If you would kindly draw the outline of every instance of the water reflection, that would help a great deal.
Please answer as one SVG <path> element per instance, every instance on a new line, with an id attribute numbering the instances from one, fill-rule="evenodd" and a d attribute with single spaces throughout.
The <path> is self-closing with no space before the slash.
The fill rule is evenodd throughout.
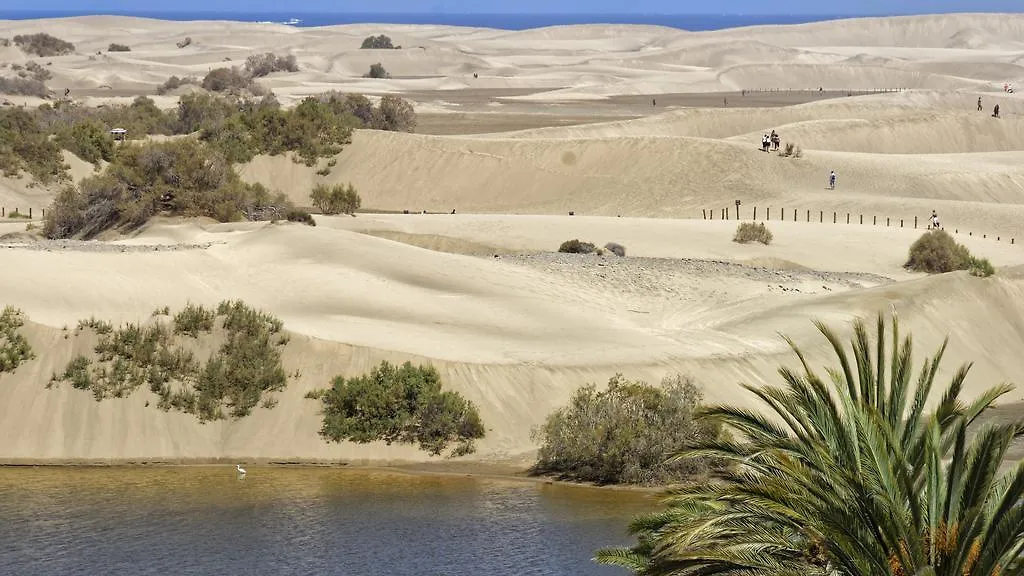
<path id="1" fill-rule="evenodd" d="M 232 467 L 118 468 L 0 468 L 0 573 L 27 575 L 169 574 L 378 575 L 452 576 L 457 575 L 594 575 L 623 573 L 591 563 L 592 550 L 603 545 L 629 542 L 624 526 L 634 514 L 651 509 L 653 498 L 642 494 L 461 477 L 418 476 L 366 471 L 248 467 L 248 474 L 240 480 Z"/>

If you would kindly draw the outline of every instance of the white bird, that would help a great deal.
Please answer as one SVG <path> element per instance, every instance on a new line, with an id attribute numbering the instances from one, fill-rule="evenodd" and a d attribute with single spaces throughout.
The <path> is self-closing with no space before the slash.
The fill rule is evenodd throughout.
<path id="1" fill-rule="evenodd" d="M 241 465 L 236 464 L 236 468 L 237 472 L 241 475 L 245 475 L 246 474 L 246 470 L 240 466 Z"/>

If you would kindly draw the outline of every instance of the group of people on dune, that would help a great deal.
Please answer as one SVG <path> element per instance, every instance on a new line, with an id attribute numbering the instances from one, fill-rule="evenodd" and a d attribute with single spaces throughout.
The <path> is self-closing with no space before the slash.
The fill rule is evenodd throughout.
<path id="1" fill-rule="evenodd" d="M 764 134 L 762 140 L 762 150 L 767 153 L 770 150 L 779 151 L 781 141 L 780 137 L 775 130 L 772 130 L 771 134 Z"/>

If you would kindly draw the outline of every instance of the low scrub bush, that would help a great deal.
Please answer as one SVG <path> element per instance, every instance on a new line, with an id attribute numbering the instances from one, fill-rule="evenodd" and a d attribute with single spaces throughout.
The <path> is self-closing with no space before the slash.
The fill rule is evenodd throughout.
<path id="1" fill-rule="evenodd" d="M 751 242 L 758 242 L 762 244 L 767 245 L 771 243 L 773 239 L 773 235 L 764 223 L 744 222 L 737 227 L 733 240 L 733 242 L 744 244 Z"/>
<path id="2" fill-rule="evenodd" d="M 310 197 L 315 207 L 325 215 L 344 214 L 353 214 L 361 205 L 361 198 L 350 182 L 347 186 L 339 184 L 332 187 L 322 184 L 317 184 L 311 192 Z"/>
<path id="3" fill-rule="evenodd" d="M 172 76 L 166 81 L 156 88 L 156 93 L 159 95 L 164 95 L 184 85 L 194 85 L 199 86 L 202 82 L 198 79 L 194 77 L 184 77 Z"/>
<path id="4" fill-rule="evenodd" d="M 626 250 L 624 246 L 620 244 L 612 242 L 608 242 L 604 247 L 605 250 L 619 257 L 625 257 L 626 253 Z"/>
<path id="5" fill-rule="evenodd" d="M 6 38 L 0 38 L 0 47 L 8 47 L 12 44 L 11 43 L 10 39 Z"/>
<path id="6" fill-rule="evenodd" d="M 52 79 L 52 73 L 44 67 L 36 62 L 30 61 L 25 66 L 24 72 L 30 75 L 34 79 L 40 82 L 45 82 Z"/>
<path id="7" fill-rule="evenodd" d="M 312 226 L 316 225 L 314 218 L 310 213 L 304 210 L 296 208 L 290 208 L 285 211 L 285 219 L 290 222 L 296 222 Z"/>
<path id="8" fill-rule="evenodd" d="M 110 43 L 108 47 L 108 52 L 130 52 L 131 48 L 126 45 L 114 43 Z"/>
<path id="9" fill-rule="evenodd" d="M 911 270 L 930 273 L 944 273 L 959 270 L 969 270 L 976 262 L 979 271 L 983 271 L 984 264 L 972 256 L 966 247 L 958 243 L 945 230 L 928 230 L 911 245 L 905 267 Z"/>
<path id="10" fill-rule="evenodd" d="M 182 40 L 176 43 L 177 48 L 181 49 L 186 47 L 192 44 L 192 40 L 191 37 L 187 37 Z"/>
<path id="11" fill-rule="evenodd" d="M 577 239 L 574 239 L 563 242 L 559 247 L 558 252 L 562 253 L 583 254 L 588 254 L 595 253 L 597 249 L 593 243 L 587 242 L 582 242 Z"/>
<path id="12" fill-rule="evenodd" d="M 7 217 L 10 219 L 28 219 L 31 217 L 27 214 L 22 213 L 16 208 L 7 213 Z"/>
<path id="13" fill-rule="evenodd" d="M 231 68 L 218 68 L 210 71 L 204 78 L 202 82 L 202 87 L 213 92 L 223 92 L 233 94 L 241 94 L 246 92 L 250 94 L 260 96 L 268 92 L 250 76 L 236 67 Z"/>
<path id="14" fill-rule="evenodd" d="M 376 36 L 370 36 L 364 39 L 360 47 L 362 49 L 395 49 L 396 47 L 392 44 L 392 40 L 387 36 L 383 34 Z"/>
<path id="15" fill-rule="evenodd" d="M 318 100 L 330 107 L 336 114 L 350 116 L 358 119 L 359 123 L 358 127 L 381 130 L 411 132 L 415 129 L 417 122 L 416 114 L 412 103 L 405 99 L 397 96 L 389 95 L 382 97 L 376 106 L 366 97 L 360 94 L 347 94 L 331 91 L 317 96 Z"/>
<path id="16" fill-rule="evenodd" d="M 126 397 L 145 384 L 159 397 L 158 407 L 164 410 L 176 410 L 196 415 L 202 421 L 247 416 L 258 404 L 273 405 L 265 395 L 283 389 L 287 383 L 287 376 L 282 366 L 280 350 L 287 342 L 280 320 L 237 301 L 224 301 L 213 311 L 192 304 L 176 314 L 169 325 L 158 320 L 147 325 L 127 324 L 115 330 L 108 324 L 93 320 L 80 322 L 79 330 L 93 330 L 98 337 L 92 356 L 78 356 L 70 362 L 62 374 L 53 376 L 50 386 L 66 381 L 76 388 L 91 391 L 97 400 Z M 213 354 L 203 362 L 180 342 L 180 338 L 207 338 L 208 343 L 220 343 Z"/>
<path id="17" fill-rule="evenodd" d="M 297 72 L 299 69 L 295 55 L 278 56 L 268 51 L 266 54 L 254 55 L 248 57 L 245 64 L 245 71 L 253 78 L 263 77 L 275 72 Z"/>
<path id="18" fill-rule="evenodd" d="M 716 426 L 696 421 L 694 417 L 703 399 L 700 390 L 690 379 L 679 376 L 666 378 L 659 387 L 638 381 L 628 381 L 617 375 L 610 379 L 606 390 L 598 390 L 592 383 L 577 390 L 567 405 L 549 416 L 543 425 L 533 431 L 533 439 L 540 444 L 537 462 L 533 469 L 534 474 L 553 474 L 563 478 L 605 484 L 631 484 L 650 485 L 680 482 L 691 476 L 707 474 L 716 463 L 702 458 L 690 458 L 671 461 L 669 457 L 696 442 L 715 437 L 722 433 Z"/>
<path id="19" fill-rule="evenodd" d="M 43 103 L 34 113 L 40 124 L 48 133 L 57 134 L 69 129 L 78 122 L 91 121 L 99 123 L 106 133 L 113 128 L 122 128 L 127 130 L 127 139 L 142 139 L 151 134 L 173 134 L 176 122 L 176 114 L 165 112 L 158 108 L 153 100 L 144 96 L 138 96 L 129 104 L 109 104 L 101 108 L 94 108 L 66 102 L 56 102 L 52 105 Z"/>
<path id="20" fill-rule="evenodd" d="M 987 258 L 980 258 L 972 257 L 969 271 L 971 275 L 979 277 L 991 277 L 995 272 L 994 268 Z"/>
<path id="21" fill-rule="evenodd" d="M 0 373 L 14 371 L 23 363 L 34 358 L 35 356 L 29 343 L 20 330 L 24 325 L 25 320 L 23 312 L 10 306 L 6 306 L 0 313 Z"/>
<path id="22" fill-rule="evenodd" d="M 370 78 L 379 79 L 390 78 L 390 75 L 385 69 L 381 63 L 376 63 L 371 65 L 369 70 L 365 75 L 364 73 L 364 78 Z"/>
<path id="23" fill-rule="evenodd" d="M 89 119 L 75 122 L 68 128 L 64 128 L 56 134 L 56 142 L 60 147 L 73 153 L 81 159 L 95 164 L 102 160 L 110 162 L 113 158 L 115 149 L 115 142 L 104 125 L 98 121 Z"/>
<path id="24" fill-rule="evenodd" d="M 47 210 L 43 231 L 48 238 L 93 237 L 106 230 L 139 227 L 158 213 L 174 216 L 207 216 L 223 222 L 247 219 L 252 221 L 278 219 L 292 204 L 281 194 L 273 196 L 261 185 L 243 183 L 225 158 L 216 151 L 192 138 L 173 141 L 123 145 L 102 174 L 84 179 L 77 190 L 71 187 L 63 189 Z"/>
<path id="25" fill-rule="evenodd" d="M 33 78 L 9 77 L 0 77 L 0 94 L 14 95 L 19 96 L 30 96 L 44 99 L 50 97 L 50 92 L 44 82 Z"/>
<path id="26" fill-rule="evenodd" d="M 18 35 L 13 38 L 15 44 L 26 53 L 44 57 L 60 56 L 72 53 L 75 49 L 74 45 L 70 43 L 45 33 L 39 33 L 28 35 Z"/>
<path id="27" fill-rule="evenodd" d="M 383 441 L 390 445 L 395 442 L 418 444 L 421 449 L 438 456 L 452 443 L 456 444 L 449 456 L 465 455 L 474 452 L 474 440 L 484 437 L 485 431 L 476 407 L 456 392 L 442 391 L 440 376 L 432 366 L 414 366 L 407 362 L 400 367 L 383 362 L 368 375 L 347 379 L 339 376 L 334 379 L 330 388 L 309 393 L 306 397 L 320 400 L 323 410 L 323 423 L 320 433 L 327 440 L 337 442 L 345 440 L 360 443 Z"/>

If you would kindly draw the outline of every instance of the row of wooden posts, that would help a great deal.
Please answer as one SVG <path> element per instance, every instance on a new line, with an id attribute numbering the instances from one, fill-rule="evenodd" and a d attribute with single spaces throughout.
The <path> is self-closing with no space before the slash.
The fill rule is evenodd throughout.
<path id="1" fill-rule="evenodd" d="M 703 220 L 714 220 L 717 212 L 719 220 L 740 220 L 740 204 L 732 208 L 712 209 L 702 209 Z M 767 207 L 764 211 L 763 221 L 771 221 L 772 209 Z M 786 221 L 787 210 L 783 208 L 777 211 L 780 221 Z M 885 227 L 895 226 L 895 218 L 885 216 Z M 832 223 L 837 224 L 842 221 L 839 212 L 833 211 Z M 819 210 L 818 223 L 826 223 L 825 211 Z M 791 221 L 798 221 L 799 211 L 793 208 Z M 812 211 L 808 209 L 805 216 L 805 222 L 812 222 Z M 851 224 L 852 213 L 846 212 L 845 217 L 845 224 Z M 758 207 L 754 206 L 752 220 L 758 221 Z M 872 215 L 871 220 L 871 225 L 878 226 L 878 216 Z M 919 225 L 918 215 L 913 217 L 913 228 L 917 229 Z M 864 215 L 860 213 L 857 217 L 857 223 L 864 225 Z M 905 219 L 899 218 L 899 228 L 905 227 Z M 1015 238 L 1010 237 L 1010 243 L 1015 245 Z M 996 236 L 996 241 L 1001 241 L 1001 236 Z M 973 232 L 968 231 L 968 235 L 973 237 Z M 987 238 L 987 234 L 982 234 L 982 238 Z M 959 230 L 955 229 L 954 233 L 958 234 Z"/>
<path id="2" fill-rule="evenodd" d="M 22 212 L 20 208 L 15 208 L 8 212 L 7 208 L 0 206 L 0 218 L 15 217 L 28 217 L 28 219 L 33 219 L 34 212 L 32 207 L 28 208 L 28 212 Z M 38 211 L 40 218 L 45 218 L 45 209 L 41 209 Z"/>

